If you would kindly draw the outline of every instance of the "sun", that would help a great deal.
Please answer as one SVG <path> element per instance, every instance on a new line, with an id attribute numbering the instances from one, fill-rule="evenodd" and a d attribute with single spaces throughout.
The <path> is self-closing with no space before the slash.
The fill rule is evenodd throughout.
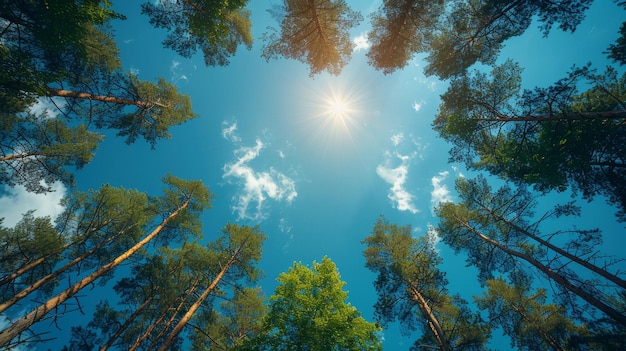
<path id="1" fill-rule="evenodd" d="M 350 102 L 345 96 L 333 94 L 334 95 L 326 99 L 327 109 L 326 113 L 330 118 L 345 119 L 350 117 L 351 109 Z"/>
<path id="2" fill-rule="evenodd" d="M 336 127 L 347 128 L 349 125 L 354 123 L 358 113 L 356 108 L 354 98 L 350 95 L 336 89 L 331 88 L 326 93 L 322 95 L 322 102 L 320 105 L 320 112 L 319 116 L 322 119 L 324 124 L 332 124 Z"/>

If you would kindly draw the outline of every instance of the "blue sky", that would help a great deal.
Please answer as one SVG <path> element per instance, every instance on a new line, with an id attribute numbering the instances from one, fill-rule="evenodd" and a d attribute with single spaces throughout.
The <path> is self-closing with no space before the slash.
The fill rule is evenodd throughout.
<path id="1" fill-rule="evenodd" d="M 152 80 L 161 76 L 175 83 L 181 91 L 190 95 L 197 118 L 171 130 L 172 139 L 158 142 L 155 151 L 141 141 L 129 147 L 111 133 L 101 145 L 93 161 L 77 174 L 78 190 L 97 188 L 105 183 L 159 194 L 160 178 L 169 172 L 181 178 L 202 179 L 215 195 L 212 209 L 203 216 L 205 238 L 209 241 L 228 220 L 246 224 L 258 224 L 268 236 L 261 265 L 266 274 L 262 282 L 265 293 L 271 295 L 275 286 L 275 278 L 297 261 L 308 264 L 327 255 L 337 264 L 353 304 L 371 321 L 376 296 L 372 286 L 374 276 L 365 269 L 360 241 L 367 236 L 379 215 L 383 214 L 392 222 L 412 225 L 416 236 L 426 233 L 437 222 L 432 213 L 432 206 L 442 200 L 454 200 L 453 180 L 461 174 L 472 175 L 460 165 L 447 163 L 449 146 L 437 137 L 430 127 L 447 84 L 422 74 L 422 56 L 416 58 L 404 69 L 386 76 L 367 65 L 366 49 L 355 50 L 351 61 L 338 77 L 322 74 L 310 79 L 308 67 L 298 62 L 281 59 L 267 62 L 261 57 L 261 34 L 276 24 L 266 10 L 280 2 L 255 0 L 250 5 L 255 43 L 251 51 L 241 49 L 226 68 L 205 67 L 201 55 L 186 60 L 160 46 L 165 33 L 151 27 L 136 2 L 117 2 L 116 8 L 129 18 L 114 25 L 124 67 L 138 73 L 141 79 Z M 611 1 L 596 1 L 575 33 L 563 33 L 555 28 L 547 39 L 534 26 L 523 36 L 509 41 L 500 56 L 499 63 L 511 57 L 524 67 L 524 85 L 529 88 L 539 85 L 547 85 L 564 76 L 570 67 L 592 61 L 595 67 L 602 68 L 608 63 L 602 53 L 615 38 L 624 13 Z M 37 208 L 39 216 L 60 211 L 57 202 L 66 189 L 58 185 L 58 191 L 42 198 L 14 189 L 9 196 L 0 199 L 0 217 L 7 217 L 6 225 L 28 208 Z M 607 253 L 622 254 L 624 227 L 615 223 L 612 209 L 599 199 L 584 206 L 581 226 L 599 226 L 604 229 Z M 459 292 L 469 299 L 475 294 L 474 271 L 445 247 L 440 247 L 452 292 Z M 351 34 L 361 44 L 369 26 L 367 14 L 379 7 L 380 2 L 352 1 L 347 2 L 356 10 L 364 14 L 365 20 Z M 406 350 L 414 339 L 402 336 L 393 324 L 385 333 L 384 350 Z M 345 96 L 348 102 L 343 123 L 328 117 L 334 96 Z M 570 198 L 562 193 L 541 201 L 542 206 Z M 506 349 L 509 344 L 495 332 L 494 347 Z M 62 335 L 70 332 L 66 317 Z"/>

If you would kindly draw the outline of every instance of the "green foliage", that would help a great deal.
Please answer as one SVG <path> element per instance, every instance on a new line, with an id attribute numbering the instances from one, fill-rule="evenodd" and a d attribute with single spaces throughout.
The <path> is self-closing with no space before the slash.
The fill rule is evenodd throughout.
<path id="1" fill-rule="evenodd" d="M 0 283 L 1 301 L 3 302 L 10 298 L 17 292 L 50 273 L 56 263 L 63 259 L 60 254 L 65 243 L 64 239 L 54 228 L 49 217 L 34 217 L 33 212 L 28 212 L 23 217 L 13 228 L 0 227 L 0 240 L 3 244 L 0 248 L 0 255 L 2 259 L 0 263 Z M 29 270 L 18 279 L 11 278 L 12 274 L 40 259 L 44 259 L 43 263 L 36 266 Z M 42 295 L 48 294 L 56 284 L 47 284 L 41 290 Z"/>
<path id="2" fill-rule="evenodd" d="M 619 33 L 619 37 L 617 38 L 615 43 L 610 45 L 607 52 L 609 58 L 613 60 L 613 61 L 622 65 L 626 64 L 626 21 L 620 26 Z M 626 10 L 626 2 L 622 1 L 617 4 L 623 6 Z M 615 0 L 616 2 L 619 0 Z"/>
<path id="3" fill-rule="evenodd" d="M 413 349 L 418 350 L 420 345 L 433 345 L 444 350 L 484 350 L 491 331 L 477 313 L 472 312 L 465 301 L 458 296 L 452 296 L 447 293 L 445 274 L 436 267 L 441 264 L 442 260 L 434 246 L 436 240 L 431 234 L 414 239 L 410 225 L 402 227 L 388 223 L 382 216 L 376 223 L 371 234 L 363 242 L 368 246 L 364 251 L 366 267 L 378 274 L 374 285 L 378 293 L 378 300 L 374 306 L 377 320 L 384 325 L 390 322 L 399 321 L 408 334 L 419 326 L 423 334 L 415 343 Z M 439 332 L 443 334 L 439 340 Z"/>
<path id="4" fill-rule="evenodd" d="M 626 175 L 623 160 L 626 155 L 626 143 L 623 132 L 626 106 L 625 75 L 619 76 L 615 70 L 609 68 L 602 74 L 597 74 L 588 67 L 573 68 L 568 77 L 558 81 L 550 87 L 521 91 L 521 68 L 510 60 L 495 68 L 490 75 L 476 71 L 471 77 L 465 76 L 453 79 L 447 92 L 443 95 L 439 113 L 433 123 L 434 129 L 444 138 L 452 142 L 451 160 L 463 162 L 470 168 L 484 170 L 519 184 L 530 183 L 539 191 L 557 190 L 563 191 L 570 186 L 575 193 L 580 192 L 585 199 L 591 199 L 598 195 L 606 196 L 619 210 L 618 217 L 623 218 L 623 212 L 626 205 L 626 192 L 623 186 Z M 577 85 L 582 82 L 591 83 L 591 88 L 582 93 L 577 92 Z"/>
<path id="5" fill-rule="evenodd" d="M 490 65 L 495 62 L 505 41 L 513 37 L 522 35 L 530 25 L 534 18 L 538 18 L 541 28 L 546 36 L 554 24 L 558 23 L 560 29 L 567 31 L 574 31 L 577 25 L 583 20 L 585 12 L 593 0 L 577 0 L 554 2 L 547 3 L 541 0 L 523 1 L 469 0 L 457 0 L 448 5 L 448 11 L 435 30 L 426 60 L 428 64 L 424 70 L 427 75 L 436 75 L 443 79 L 461 75 L 472 65 L 477 62 Z"/>
<path id="6" fill-rule="evenodd" d="M 242 349 L 269 350 L 381 350 L 381 343 L 378 339 L 378 327 L 364 320 L 356 308 L 345 302 L 348 296 L 343 289 L 345 283 L 341 280 L 335 264 L 326 256 L 321 263 L 314 262 L 311 269 L 297 262 L 286 273 L 282 273 L 277 279 L 279 283 L 274 294 L 269 299 L 269 311 L 264 321 L 264 334 L 245 345 Z"/>
<path id="7" fill-rule="evenodd" d="M 82 124 L 75 127 L 70 127 L 63 121 L 57 118 L 49 118 L 45 116 L 23 115 L 1 115 L 0 116 L 0 183 L 11 186 L 22 185 L 29 191 L 37 193 L 51 191 L 50 185 L 59 180 L 68 186 L 73 186 L 73 175 L 68 168 L 80 169 L 91 160 L 99 142 L 103 140 L 104 136 L 87 130 L 86 126 Z"/>
<path id="8" fill-rule="evenodd" d="M 171 137 L 168 131 L 170 126 L 178 125 L 197 116 L 191 109 L 191 102 L 189 96 L 178 93 L 177 88 L 160 77 L 156 84 L 140 80 L 135 76 L 129 74 L 128 79 L 127 91 L 131 91 L 131 99 L 140 103 L 135 113 L 125 115 L 114 121 L 110 121 L 108 127 L 119 130 L 118 135 L 127 137 L 127 143 L 133 143 L 140 135 L 154 147 L 157 139 Z"/>
<path id="9" fill-rule="evenodd" d="M 265 43 L 262 56 L 267 60 L 281 57 L 297 60 L 308 65 L 310 69 L 310 77 L 325 71 L 331 74 L 338 75 L 350 59 L 353 48 L 353 44 L 350 39 L 349 30 L 358 25 L 362 18 L 360 14 L 350 9 L 345 0 L 322 0 L 318 1 L 306 0 L 284 0 L 282 4 L 270 12 L 280 23 L 280 30 L 272 29 L 272 33 L 266 33 L 262 36 Z"/>
<path id="10" fill-rule="evenodd" d="M 625 282 L 607 271 L 605 263 L 600 266 L 594 264 L 600 238 L 597 230 L 589 231 L 565 228 L 556 232 L 542 233 L 540 224 L 549 218 L 578 212 L 560 206 L 542 216 L 536 221 L 532 222 L 534 202 L 532 197 L 525 189 L 514 191 L 506 185 L 493 193 L 484 176 L 473 179 L 458 178 L 456 188 L 462 201 L 456 204 L 450 202 L 441 205 L 435 210 L 440 222 L 438 229 L 443 242 L 449 245 L 457 252 L 462 251 L 468 254 L 467 262 L 479 269 L 479 281 L 483 285 L 498 273 L 509 276 L 515 284 L 530 284 L 534 273 L 540 273 L 540 277 L 558 285 L 556 300 L 564 304 L 570 315 L 588 323 L 589 309 L 596 308 L 624 327 L 626 318 L 614 298 L 616 286 L 601 282 L 601 277 L 623 287 Z M 565 250 L 551 242 L 552 238 L 560 234 L 559 242 L 563 243 Z"/>
<path id="11" fill-rule="evenodd" d="M 574 337 L 587 336 L 589 332 L 584 326 L 577 325 L 574 321 L 566 316 L 567 312 L 563 306 L 546 303 L 548 293 L 542 288 L 533 293 L 527 285 L 521 285 L 509 286 L 503 278 L 496 278 L 486 282 L 488 290 L 479 297 L 475 297 L 479 308 L 488 311 L 490 322 L 493 328 L 501 328 L 511 339 L 511 346 L 518 349 L 541 350 L 562 350 L 587 349 L 582 345 L 578 345 L 571 339 Z"/>
<path id="12" fill-rule="evenodd" d="M 41 96 L 49 82 L 64 80 L 75 76 L 76 63 L 89 61 L 101 47 L 93 47 L 91 39 L 95 28 L 103 25 L 110 20 L 124 17 L 110 10 L 110 1 L 83 1 L 71 0 L 49 1 L 20 0 L 16 1 L 5 1 L 0 4 L 0 16 L 3 20 L 2 31 L 0 35 L 3 44 L 0 53 L 2 69 L 0 84 L 0 100 L 3 112 L 21 110 L 31 102 L 33 95 Z"/>
<path id="13" fill-rule="evenodd" d="M 169 32 L 163 43 L 164 47 L 172 49 L 182 56 L 189 58 L 199 49 L 203 52 L 205 64 L 209 66 L 223 66 L 228 65 L 230 57 L 234 55 L 238 47 L 243 44 L 250 50 L 253 40 L 251 32 L 250 11 L 245 9 L 248 0 L 237 0 L 233 1 L 223 0 L 182 0 L 180 1 L 169 1 L 147 2 L 141 5 L 143 14 L 149 16 L 151 24 L 157 28 L 164 28 Z"/>

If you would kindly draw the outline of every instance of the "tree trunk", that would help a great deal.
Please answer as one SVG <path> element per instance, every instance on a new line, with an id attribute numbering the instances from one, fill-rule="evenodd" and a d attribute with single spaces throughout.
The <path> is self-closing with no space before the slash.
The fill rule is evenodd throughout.
<path id="1" fill-rule="evenodd" d="M 137 317 L 150 303 L 153 300 L 154 296 L 150 296 L 132 313 L 118 329 L 114 335 L 110 337 L 106 344 L 101 347 L 98 351 L 105 351 L 113 345 L 113 344 L 123 333 Z"/>
<path id="2" fill-rule="evenodd" d="M 212 282 L 185 314 L 170 333 L 158 350 L 159 351 L 164 351 L 168 349 L 186 324 L 187 324 L 197 310 L 203 302 L 214 289 L 226 273 L 242 249 L 241 245 L 235 252 L 224 266 L 218 275 L 214 279 Z"/>
<path id="3" fill-rule="evenodd" d="M 62 267 L 40 279 L 1 304 L 0 305 L 0 313 L 14 305 L 14 304 L 38 289 L 42 286 L 71 268 L 85 259 L 124 233 L 124 230 L 108 238 L 89 251 L 67 263 Z"/>
<path id="4" fill-rule="evenodd" d="M 512 256 L 517 257 L 529 263 L 545 274 L 559 284 L 601 311 L 622 325 L 626 327 L 626 316 L 622 314 L 618 311 L 596 298 L 590 293 L 571 283 L 564 277 L 553 271 L 548 267 L 542 264 L 533 258 L 523 253 L 511 249 L 497 241 L 490 238 L 482 234 L 468 223 L 455 215 L 454 218 L 461 224 L 479 237 L 480 239 Z"/>
<path id="5" fill-rule="evenodd" d="M 6 345 L 12 340 L 30 327 L 35 323 L 44 318 L 46 314 L 60 305 L 100 277 L 116 267 L 130 257 L 158 235 L 168 222 L 178 215 L 181 211 L 187 207 L 191 200 L 189 197 L 179 208 L 162 221 L 160 225 L 156 228 L 147 236 L 127 251 L 117 257 L 112 261 L 94 272 L 69 288 L 42 304 L 34 310 L 18 320 L 9 327 L 0 332 L 0 346 Z"/>
<path id="6" fill-rule="evenodd" d="M 153 106 L 157 106 L 165 108 L 170 107 L 159 102 L 144 101 L 140 101 L 120 98 L 111 96 L 97 95 L 85 92 L 77 92 L 60 89 L 51 88 L 47 87 L 47 96 L 55 96 L 69 98 L 73 98 L 90 100 L 94 100 L 103 102 L 127 105 L 134 105 L 145 109 Z"/>
<path id="7" fill-rule="evenodd" d="M 66 244 L 61 247 L 61 250 L 58 251 L 37 259 L 33 261 L 26 263 L 21 267 L 13 273 L 5 276 L 0 279 L 0 286 L 9 283 L 17 278 L 23 274 L 35 268 L 46 261 L 48 259 L 62 252 L 75 244 L 80 241 L 75 239 L 75 240 Z M 99 226 L 95 228 L 91 228 L 90 231 L 93 232 L 100 230 L 110 222 L 108 219 Z M 78 239 L 82 239 L 86 234 L 85 232 L 78 237 Z"/>
<path id="8" fill-rule="evenodd" d="M 431 308 L 418 290 L 414 286 L 410 281 L 409 288 L 412 295 L 412 300 L 417 303 L 420 309 L 424 315 L 427 320 L 433 334 L 437 340 L 442 351 L 449 351 L 451 350 L 448 344 L 443 331 L 436 317 L 433 313 Z"/>
<path id="9" fill-rule="evenodd" d="M 611 273 L 579 257 L 568 252 L 537 236 L 526 229 L 522 228 L 501 216 L 500 214 L 496 213 L 491 209 L 481 204 L 477 204 L 480 206 L 498 219 L 503 221 L 512 228 L 522 233 L 541 244 L 582 266 L 599 275 L 625 289 L 626 289 L 626 281 Z"/>
<path id="10" fill-rule="evenodd" d="M 149 337 L 152 332 L 164 319 L 167 315 L 167 312 L 171 309 L 171 305 L 164 309 L 155 322 L 151 324 L 148 328 L 135 342 L 128 351 L 134 351 L 140 347 L 144 340 L 145 340 Z M 170 319 L 164 326 L 164 331 L 168 328 L 171 323 L 171 320 L 174 319 L 187 300 L 193 293 L 195 291 L 196 285 L 194 284 L 190 289 L 186 296 L 184 296 L 176 308 Z M 161 336 L 163 332 L 161 332 L 158 337 L 152 340 L 158 340 Z"/>

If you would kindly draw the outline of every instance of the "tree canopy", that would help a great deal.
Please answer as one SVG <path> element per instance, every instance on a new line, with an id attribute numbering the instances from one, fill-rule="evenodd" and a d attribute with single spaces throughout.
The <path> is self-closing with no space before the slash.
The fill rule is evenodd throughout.
<path id="1" fill-rule="evenodd" d="M 189 0 L 175 1 L 162 0 L 154 2 L 147 2 L 142 4 L 142 13 L 148 16 L 152 25 L 157 28 L 163 28 L 169 31 L 163 43 L 164 47 L 172 49 L 183 57 L 190 58 L 199 48 L 202 52 L 206 66 L 223 66 L 228 65 L 230 57 L 234 55 L 239 46 L 244 45 L 247 49 L 251 48 L 253 41 L 251 32 L 250 11 L 244 8 L 248 0 L 219 0 Z"/>
<path id="2" fill-rule="evenodd" d="M 269 299 L 268 313 L 263 322 L 263 333 L 257 338 L 252 340 L 244 349 L 265 350 L 381 350 L 381 342 L 378 334 L 380 328 L 362 318 L 360 312 L 353 306 L 346 302 L 348 295 L 343 289 L 345 282 L 341 281 L 336 265 L 326 256 L 321 263 L 314 262 L 310 268 L 296 262 L 286 273 L 281 273 L 277 280 L 279 284 L 274 293 Z"/>
<path id="3" fill-rule="evenodd" d="M 476 71 L 470 76 L 464 76 L 453 79 L 447 91 L 442 97 L 439 113 L 433 123 L 434 129 L 445 139 L 452 142 L 451 161 L 459 161 L 474 169 L 483 170 L 518 183 L 530 183 L 539 191 L 557 190 L 562 191 L 569 187 L 581 192 L 584 198 L 591 199 L 598 195 L 605 196 L 619 208 L 618 217 L 623 218 L 626 205 L 624 163 L 626 152 L 623 130 L 626 106 L 625 76 L 610 68 L 600 75 L 589 67 L 573 68 L 567 77 L 546 88 L 521 91 L 521 68 L 514 62 L 508 61 L 494 68 L 489 74 Z M 590 88 L 582 93 L 577 90 L 580 83 L 590 84 Z"/>
<path id="4" fill-rule="evenodd" d="M 353 45 L 348 31 L 362 21 L 362 16 L 357 12 L 351 10 L 345 0 L 285 0 L 270 12 L 280 23 L 280 29 L 269 28 L 273 31 L 264 34 L 263 39 L 265 43 L 262 56 L 267 60 L 280 57 L 295 59 L 308 65 L 310 70 L 310 76 L 326 71 L 337 76 L 350 59 L 353 49 Z"/>

